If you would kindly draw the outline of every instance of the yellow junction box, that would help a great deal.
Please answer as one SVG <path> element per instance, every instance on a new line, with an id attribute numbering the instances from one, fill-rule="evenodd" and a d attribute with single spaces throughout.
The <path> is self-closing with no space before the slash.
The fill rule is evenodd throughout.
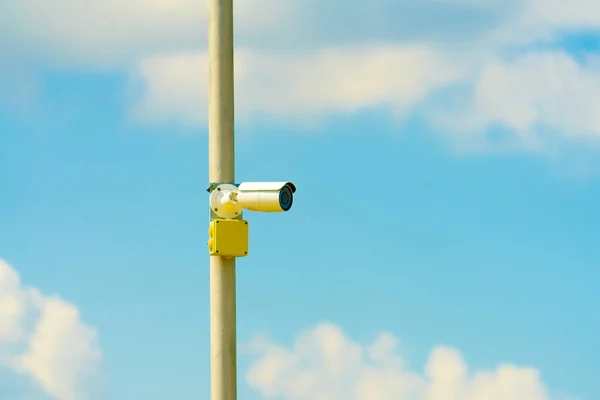
<path id="1" fill-rule="evenodd" d="M 209 231 L 209 237 L 208 246 L 210 255 L 229 257 L 243 257 L 248 255 L 248 222 L 244 220 L 232 219 L 216 219 L 210 222 Z"/>

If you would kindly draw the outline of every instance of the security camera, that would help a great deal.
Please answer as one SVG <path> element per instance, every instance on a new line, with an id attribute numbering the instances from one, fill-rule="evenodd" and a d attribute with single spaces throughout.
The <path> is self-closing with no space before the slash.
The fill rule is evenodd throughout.
<path id="1" fill-rule="evenodd" d="M 242 208 L 253 211 L 270 212 L 280 212 L 287 211 L 292 207 L 293 201 L 293 195 L 297 189 L 292 182 L 249 182 L 238 185 L 238 191 L 235 199 Z"/>
<path id="2" fill-rule="evenodd" d="M 210 203 L 212 211 L 218 216 L 222 218 L 234 218 L 240 214 L 243 209 L 262 212 L 283 212 L 291 209 L 293 202 L 293 197 L 297 187 L 291 182 L 248 182 L 242 183 L 237 186 L 230 184 L 222 184 L 218 186 L 211 192 Z"/>

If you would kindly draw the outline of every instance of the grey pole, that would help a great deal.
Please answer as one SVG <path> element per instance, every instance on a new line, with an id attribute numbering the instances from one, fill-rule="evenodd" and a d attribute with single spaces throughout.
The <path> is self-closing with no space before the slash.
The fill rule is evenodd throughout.
<path id="1" fill-rule="evenodd" d="M 209 0 L 208 44 L 209 64 L 209 182 L 234 183 L 234 113 L 233 6 L 233 0 Z M 211 400 L 237 400 L 236 335 L 236 258 L 210 256 L 210 301 L 211 351 Z"/>

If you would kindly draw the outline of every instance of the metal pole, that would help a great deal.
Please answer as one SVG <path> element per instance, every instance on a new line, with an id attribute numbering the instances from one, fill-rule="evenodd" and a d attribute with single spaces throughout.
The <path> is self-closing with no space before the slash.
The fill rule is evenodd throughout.
<path id="1" fill-rule="evenodd" d="M 209 182 L 233 183 L 235 178 L 234 173 L 234 101 L 233 50 L 233 0 L 209 0 L 208 44 L 209 64 Z M 211 336 L 211 400 L 237 400 L 236 331 L 236 291 L 235 258 L 210 256 L 210 314 Z"/>

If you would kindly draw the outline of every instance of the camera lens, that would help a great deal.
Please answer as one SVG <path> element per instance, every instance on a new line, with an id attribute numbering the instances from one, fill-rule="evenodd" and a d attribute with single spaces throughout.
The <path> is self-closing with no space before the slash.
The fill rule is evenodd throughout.
<path id="1" fill-rule="evenodd" d="M 279 200 L 280 206 L 281 207 L 283 211 L 287 211 L 292 207 L 293 199 L 293 194 L 289 186 L 286 186 L 281 189 L 279 196 Z"/>

